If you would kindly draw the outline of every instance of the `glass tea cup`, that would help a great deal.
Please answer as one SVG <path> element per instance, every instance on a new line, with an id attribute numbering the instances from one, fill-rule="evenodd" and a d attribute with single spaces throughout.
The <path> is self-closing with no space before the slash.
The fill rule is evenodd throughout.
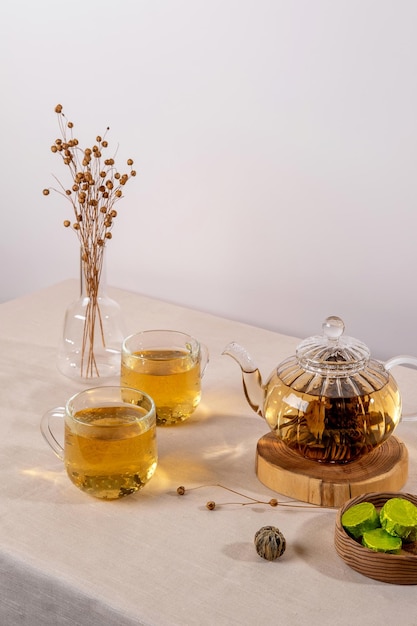
<path id="1" fill-rule="evenodd" d="M 105 499 L 116 499 L 137 492 L 152 478 L 157 465 L 156 418 L 154 401 L 146 394 L 138 390 L 124 387 L 102 386 L 81 391 L 70 398 L 64 407 L 59 407 L 46 412 L 41 421 L 41 431 L 45 439 L 57 456 L 63 461 L 70 480 L 81 490 L 95 497 Z M 52 425 L 55 418 L 64 419 L 64 447 L 61 446 L 54 434 Z"/>
<path id="2" fill-rule="evenodd" d="M 173 425 L 187 420 L 197 407 L 201 399 L 201 382 L 208 359 L 208 348 L 193 337 L 182 332 L 169 330 L 149 330 L 134 334 L 126 338 L 122 345 L 121 374 L 121 384 L 138 389 L 142 389 L 152 397 L 155 403 L 157 425 Z"/>

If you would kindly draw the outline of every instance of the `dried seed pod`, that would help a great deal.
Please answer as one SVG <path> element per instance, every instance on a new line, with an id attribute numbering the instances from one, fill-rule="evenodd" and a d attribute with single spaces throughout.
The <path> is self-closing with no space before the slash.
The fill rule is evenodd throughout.
<path id="1" fill-rule="evenodd" d="M 284 536 L 279 529 L 273 526 L 264 526 L 257 531 L 254 538 L 255 547 L 258 555 L 267 560 L 272 561 L 282 556 L 286 548 L 286 541 Z"/>

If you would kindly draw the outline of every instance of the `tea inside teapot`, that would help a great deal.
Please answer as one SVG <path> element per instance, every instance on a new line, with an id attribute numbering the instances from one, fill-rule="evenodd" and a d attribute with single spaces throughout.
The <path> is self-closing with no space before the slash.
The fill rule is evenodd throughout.
<path id="1" fill-rule="evenodd" d="M 247 352 L 237 344 L 229 344 L 223 353 L 230 355 L 241 365 L 245 394 L 252 408 L 265 418 L 270 428 L 282 442 L 297 453 L 308 459 L 325 463 L 347 463 L 360 458 L 384 442 L 393 433 L 401 418 L 402 405 L 400 393 L 396 382 L 389 371 L 391 366 L 403 363 L 417 365 L 417 359 L 413 357 L 397 357 L 385 364 L 370 358 L 370 352 L 366 345 L 350 337 L 344 336 L 344 323 L 339 317 L 331 316 L 323 323 L 323 335 L 310 337 L 299 345 L 295 354 L 276 367 L 265 384 Z"/>
<path id="2" fill-rule="evenodd" d="M 345 463 L 358 459 L 385 441 L 392 433 L 400 420 L 401 412 L 401 401 L 398 387 L 392 378 L 377 390 L 371 390 L 366 380 L 362 386 L 358 384 L 356 390 L 352 386 L 340 384 L 336 378 L 327 381 L 325 395 L 321 394 L 312 380 L 304 381 L 304 385 L 293 383 L 291 387 L 282 380 L 288 380 L 290 362 L 285 362 L 270 379 L 267 386 L 267 405 L 265 411 L 265 418 L 271 428 L 286 445 L 308 459 L 324 462 Z"/>

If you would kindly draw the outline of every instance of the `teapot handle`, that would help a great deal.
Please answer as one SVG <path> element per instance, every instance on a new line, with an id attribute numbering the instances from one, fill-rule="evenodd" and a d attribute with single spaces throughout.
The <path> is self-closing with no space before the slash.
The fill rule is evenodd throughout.
<path id="1" fill-rule="evenodd" d="M 399 365 L 409 365 L 417 368 L 417 358 L 412 356 L 406 355 L 399 355 L 388 360 L 384 365 L 385 369 L 389 371 L 393 367 Z M 402 414 L 401 421 L 417 421 L 417 414 L 408 414 L 403 416 Z"/>

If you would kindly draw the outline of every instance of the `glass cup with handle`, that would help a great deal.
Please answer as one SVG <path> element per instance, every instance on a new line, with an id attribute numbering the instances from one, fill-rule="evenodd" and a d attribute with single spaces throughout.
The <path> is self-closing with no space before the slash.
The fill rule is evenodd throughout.
<path id="1" fill-rule="evenodd" d="M 208 351 L 207 347 L 188 334 L 171 330 L 148 330 L 131 335 L 125 339 L 122 345 L 121 374 L 121 384 L 143 390 L 153 398 L 156 407 L 157 425 L 174 425 L 188 419 L 201 401 L 201 382 L 208 360 Z"/>
<path id="2" fill-rule="evenodd" d="M 117 499 L 139 491 L 152 477 L 156 469 L 158 460 L 156 436 L 156 417 L 154 401 L 145 393 L 138 390 L 124 387 L 102 386 L 81 391 L 70 398 L 64 407 L 60 407 L 50 410 L 42 417 L 41 426 L 42 435 L 55 453 L 64 463 L 69 478 L 79 489 L 93 496 L 104 499 Z M 55 418 L 64 419 L 64 446 L 60 444 L 54 433 L 57 424 Z"/>

